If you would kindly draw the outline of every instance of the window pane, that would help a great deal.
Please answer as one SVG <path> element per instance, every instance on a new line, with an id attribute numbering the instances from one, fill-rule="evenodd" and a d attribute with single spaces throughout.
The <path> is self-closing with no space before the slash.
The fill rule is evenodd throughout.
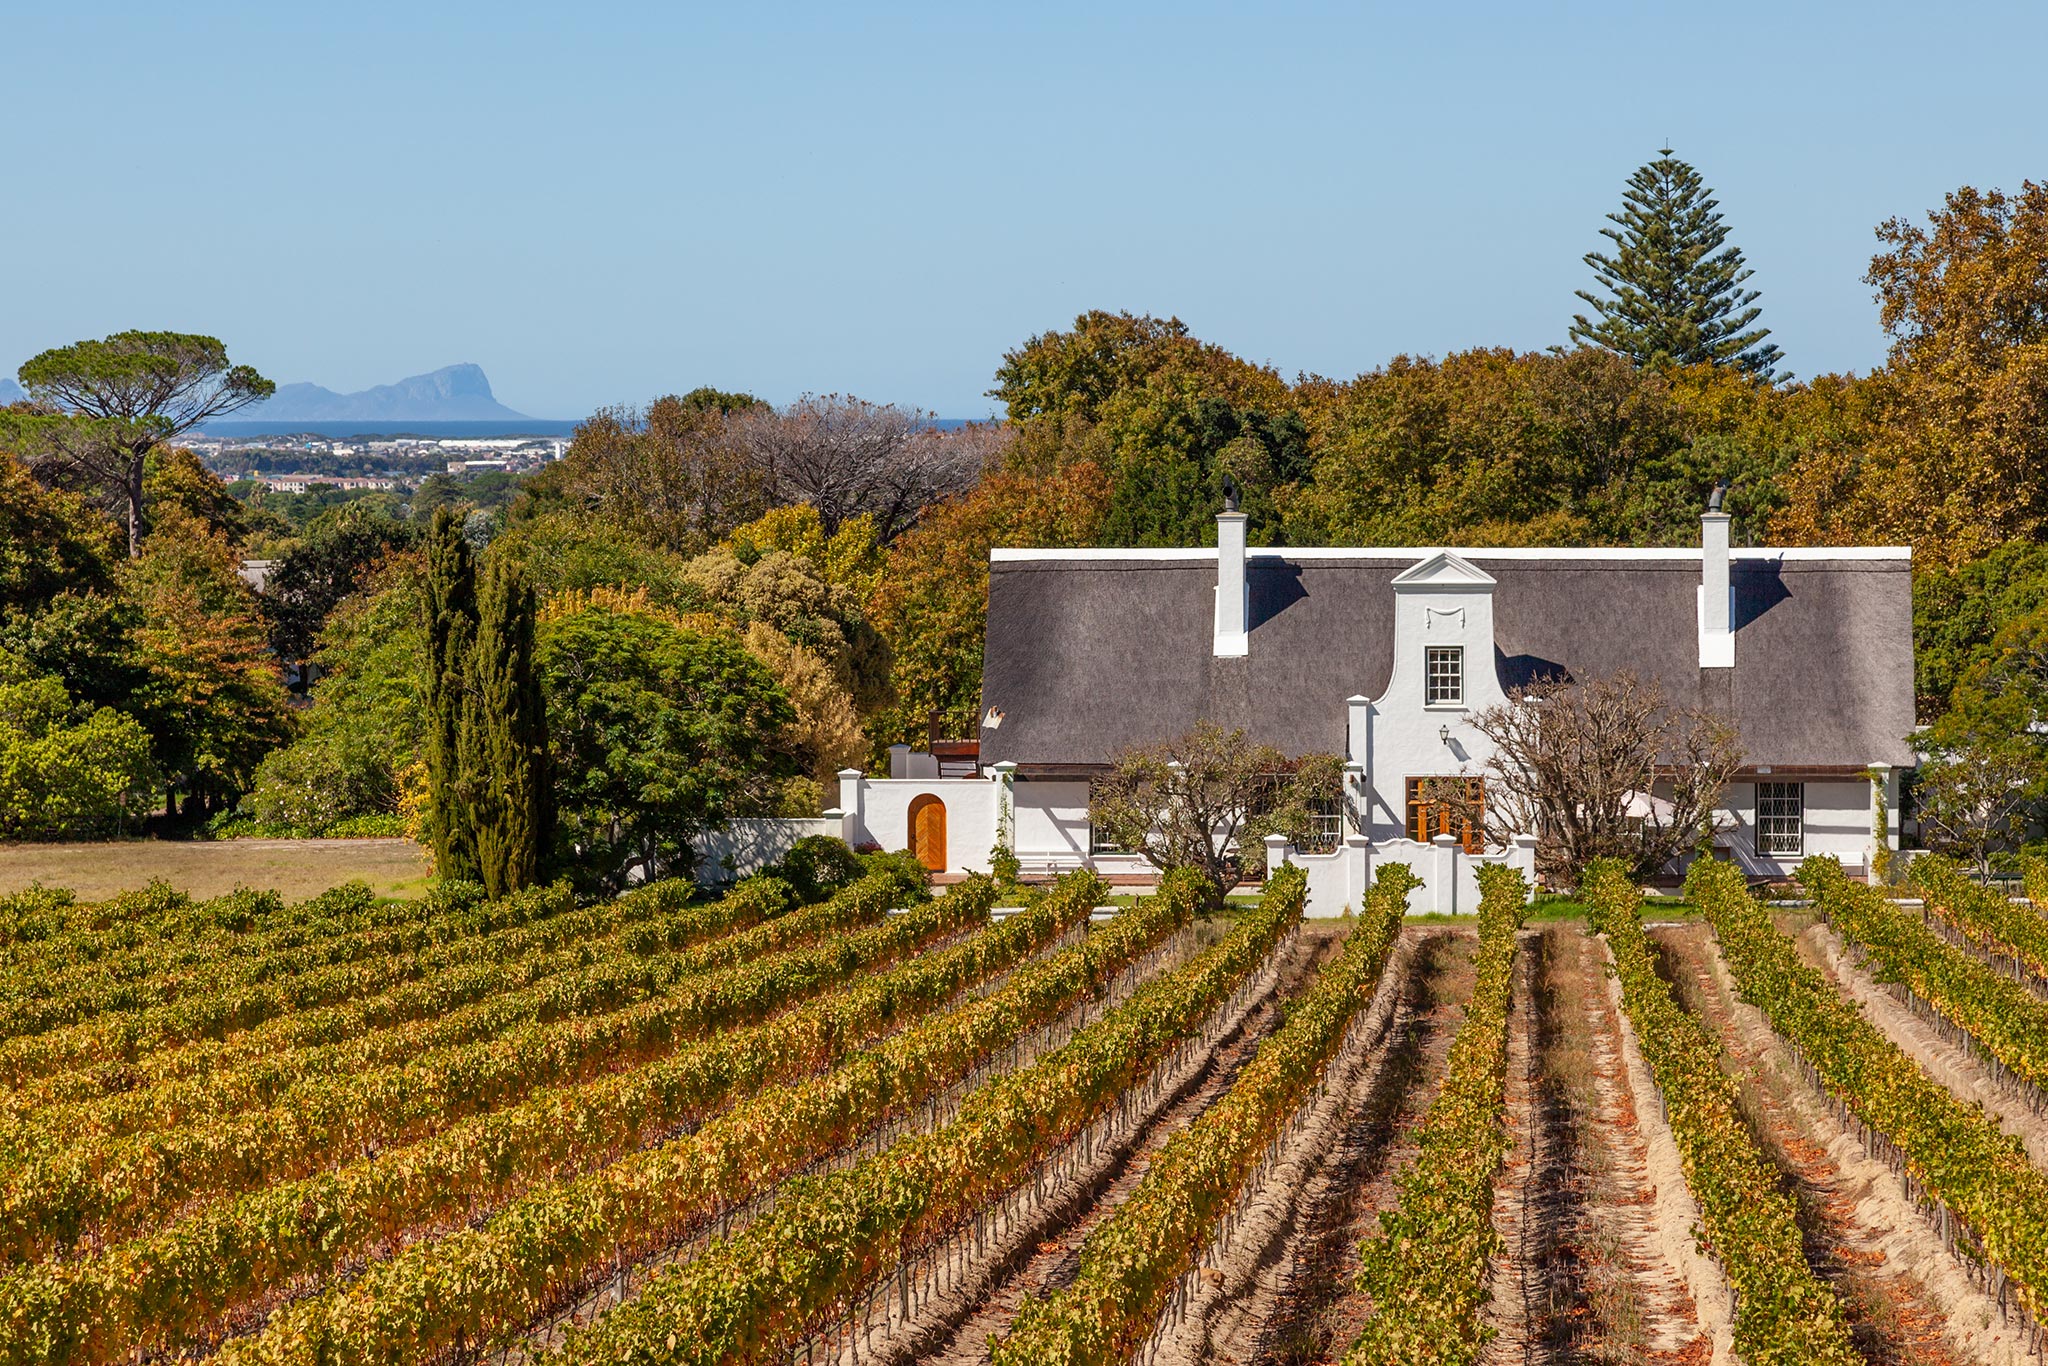
<path id="1" fill-rule="evenodd" d="M 1425 700 L 1427 705 L 1453 705 L 1462 703 L 1462 647 L 1427 647 L 1425 653 Z"/>
<path id="2" fill-rule="evenodd" d="M 1756 846 L 1760 854 L 1776 857 L 1800 857 L 1803 853 L 1803 784 L 1783 782 L 1758 782 L 1757 788 Z"/>

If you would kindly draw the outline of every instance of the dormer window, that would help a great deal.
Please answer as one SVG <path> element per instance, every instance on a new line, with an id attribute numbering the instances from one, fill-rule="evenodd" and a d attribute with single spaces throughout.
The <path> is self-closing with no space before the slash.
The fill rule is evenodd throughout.
<path id="1" fill-rule="evenodd" d="M 1425 703 L 1430 706 L 1458 706 L 1463 704 L 1463 671 L 1461 646 L 1432 646 L 1425 649 Z"/>

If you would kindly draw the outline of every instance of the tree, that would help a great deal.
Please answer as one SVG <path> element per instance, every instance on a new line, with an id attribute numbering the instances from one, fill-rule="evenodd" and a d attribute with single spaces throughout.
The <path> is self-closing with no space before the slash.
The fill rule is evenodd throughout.
<path id="1" fill-rule="evenodd" d="M 999 454 L 1003 438 L 982 428 L 948 433 L 933 426 L 929 415 L 895 405 L 880 405 L 843 395 L 807 396 L 781 410 L 757 408 L 737 412 L 725 421 L 720 437 L 758 481 L 770 504 L 808 503 L 816 508 L 828 537 L 847 519 L 865 514 L 872 518 L 877 539 L 884 545 L 911 527 L 932 504 L 967 491 Z"/>
<path id="2" fill-rule="evenodd" d="M 21 657 L 0 650 L 0 838 L 106 838 L 120 833 L 149 808 L 148 794 L 156 781 L 148 736 L 134 719 L 108 707 L 76 704 L 56 677 L 39 674 Z"/>
<path id="3" fill-rule="evenodd" d="M 538 655 L 548 711 L 547 725 L 558 792 L 557 841 L 562 866 L 588 890 L 616 890 L 635 877 L 652 878 L 686 872 L 695 865 L 691 839 L 736 817 L 769 815 L 797 765 L 778 743 L 795 714 L 764 666 L 729 637 L 692 633 L 650 614 L 592 607 L 547 621 L 540 630 Z"/>
<path id="4" fill-rule="evenodd" d="M 0 451 L 0 611 L 30 611 L 38 609 L 65 590 L 104 590 L 112 584 L 113 530 L 98 512 L 70 493 L 42 488 L 17 459 Z"/>
<path id="5" fill-rule="evenodd" d="M 1159 869 L 1193 868 L 1209 883 L 1214 905 L 1238 882 L 1242 867 L 1238 846 L 1252 835 L 1252 822 L 1269 817 L 1258 829 L 1285 829 L 1290 808 L 1325 795 L 1318 781 L 1332 771 L 1327 755 L 1292 763 L 1275 748 L 1250 741 L 1241 730 L 1227 730 L 1206 720 L 1184 735 L 1162 743 L 1128 749 L 1113 757 L 1110 775 L 1096 783 L 1091 799 L 1091 819 L 1100 837 L 1140 853 Z M 1306 781 L 1314 790 L 1296 791 L 1297 780 Z M 1263 850 L 1253 862 L 1263 863 Z"/>
<path id="6" fill-rule="evenodd" d="M 437 510 L 428 537 L 424 612 L 427 640 L 425 701 L 428 718 L 424 751 L 429 777 L 427 840 L 434 852 L 436 870 L 444 879 L 480 880 L 469 809 L 471 798 L 462 769 L 462 725 L 466 707 L 466 665 L 477 624 L 476 576 L 473 560 L 458 518 L 448 509 Z"/>
<path id="7" fill-rule="evenodd" d="M 1990 876 L 1996 854 L 2018 847 L 2030 813 L 2048 788 L 2048 766 L 2038 740 L 2024 732 L 1980 724 L 1986 717 L 1979 715 L 1952 714 L 1920 740 L 1925 758 L 1914 776 L 1914 806 L 1924 841 L 1930 849 L 1972 864 L 1981 876 Z"/>
<path id="8" fill-rule="evenodd" d="M 1489 844 L 1505 844 L 1513 834 L 1536 834 L 1538 873 L 1554 884 L 1573 885 L 1594 858 L 1618 858 L 1638 877 L 1653 876 L 1718 833 L 1716 812 L 1722 791 L 1742 760 L 1733 723 L 1705 709 L 1672 707 L 1658 685 L 1625 673 L 1580 681 L 1546 680 L 1511 692 L 1507 702 L 1477 711 L 1470 722 L 1494 747 L 1478 792 L 1463 777 L 1430 783 L 1423 796 L 1482 830 Z"/>
<path id="9" fill-rule="evenodd" d="M 74 442 L 58 444 L 52 452 L 115 494 L 126 509 L 130 558 L 138 557 L 147 528 L 144 482 L 145 463 L 151 452 L 197 426 L 270 396 L 276 387 L 250 367 L 230 364 L 223 344 L 213 337 L 167 332 L 130 331 L 43 352 L 21 366 L 17 377 L 34 401 L 84 417 L 92 425 Z"/>
<path id="10" fill-rule="evenodd" d="M 1887 542 L 1913 544 L 1917 563 L 1958 568 L 2011 541 L 2042 539 L 2048 532 L 2048 483 L 2041 454 L 2048 446 L 2048 184 L 2026 181 L 2017 193 L 1959 188 L 1923 225 L 1892 218 L 1876 230 L 1886 250 L 1873 257 L 1865 280 L 1875 288 L 1891 346 L 1885 367 L 1867 381 L 1873 428 L 1866 442 L 1796 468 L 1788 479 L 1788 508 L 1780 530 L 1795 543 Z"/>
<path id="11" fill-rule="evenodd" d="M 296 740 L 265 757 L 256 772 L 246 805 L 260 825 L 316 835 L 348 817 L 400 815 L 410 785 L 417 780 L 427 731 L 426 682 L 425 572 L 423 555 L 415 551 L 390 555 L 328 621 L 316 659 L 321 669 Z"/>
<path id="12" fill-rule="evenodd" d="M 726 418 L 766 406 L 750 395 L 701 388 L 684 395 L 663 397 L 643 408 L 604 408 L 580 425 L 564 458 L 542 471 L 524 486 L 518 516 L 533 516 L 566 509 L 599 518 L 655 546 L 685 554 L 698 553 L 766 506 L 759 476 L 721 436 Z"/>
<path id="13" fill-rule="evenodd" d="M 1616 352 L 1637 365 L 1713 363 L 1770 379 L 1781 356 L 1767 328 L 1751 327 L 1762 311 L 1754 305 L 1759 291 L 1741 288 L 1752 275 L 1738 247 L 1724 245 L 1730 232 L 1696 169 L 1665 148 L 1657 160 L 1639 168 L 1629 180 L 1622 212 L 1607 216 L 1613 227 L 1601 230 L 1615 245 L 1617 254 L 1589 253 L 1585 257 L 1610 299 L 1582 290 L 1576 292 L 1600 317 L 1597 323 L 1577 314 L 1569 337 Z"/>
<path id="14" fill-rule="evenodd" d="M 261 607 L 269 626 L 270 646 L 281 660 L 302 660 L 313 654 L 322 627 L 341 602 L 356 590 L 385 555 L 408 548 L 417 534 L 411 525 L 389 518 L 378 504 L 356 501 L 316 516 L 294 543 L 277 560 L 265 586 Z"/>
<path id="15" fill-rule="evenodd" d="M 551 853 L 553 802 L 545 709 L 535 662 L 535 596 L 516 566 L 498 562 L 484 575 L 479 594 L 478 621 L 465 665 L 465 703 L 459 729 L 458 750 L 468 799 L 464 804 L 481 882 L 490 896 L 501 897 L 540 882 L 544 859 Z"/>
<path id="16" fill-rule="evenodd" d="M 122 590 L 139 612 L 132 634 L 134 656 L 144 677 L 122 706 L 140 720 L 152 738 L 155 762 L 170 784 L 167 814 L 178 815 L 180 790 L 201 814 L 226 808 L 249 787 L 261 758 L 292 736 L 292 718 L 281 674 L 265 649 L 263 625 L 252 592 L 238 579 L 233 549 L 216 536 L 168 536 L 152 539 L 141 558 L 124 565 Z"/>
<path id="17" fill-rule="evenodd" d="M 924 522 L 889 547 L 888 567 L 868 605 L 869 616 L 889 646 L 896 703 L 869 719 L 869 735 L 878 743 L 924 741 L 932 724 L 954 736 L 978 734 L 990 549 L 997 546 L 1076 546 L 1093 544 L 1108 494 L 1108 479 L 1100 467 L 1084 461 L 1045 475 L 1006 471 L 990 475 L 968 496 L 936 507 Z"/>

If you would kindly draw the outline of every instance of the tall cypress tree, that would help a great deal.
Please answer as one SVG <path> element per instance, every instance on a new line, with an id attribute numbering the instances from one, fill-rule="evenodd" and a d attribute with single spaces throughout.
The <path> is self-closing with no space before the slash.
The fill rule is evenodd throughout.
<path id="1" fill-rule="evenodd" d="M 481 881 L 491 896 L 502 896 L 540 881 L 544 852 L 552 834 L 552 799 L 545 714 L 535 664 L 536 595 L 514 564 L 495 564 L 483 579 L 475 640 L 468 658 L 467 706 L 461 730 L 460 757 L 471 795 L 469 808 Z"/>
<path id="2" fill-rule="evenodd" d="M 1577 314 L 1570 338 L 1609 349 L 1640 365 L 1661 361 L 1726 365 L 1771 380 L 1782 353 L 1766 341 L 1770 329 L 1750 326 L 1760 315 L 1757 290 L 1741 288 L 1751 274 L 1738 247 L 1724 245 L 1729 233 L 1718 204 L 1693 167 L 1664 148 L 1659 159 L 1638 169 L 1629 180 L 1621 213 L 1607 215 L 1613 226 L 1601 232 L 1617 246 L 1615 256 L 1591 252 L 1584 257 L 1609 297 L 1576 291 L 1598 313 L 1598 323 Z"/>
<path id="3" fill-rule="evenodd" d="M 477 627 L 477 601 L 474 562 L 456 517 L 445 507 L 436 512 L 427 543 L 426 605 L 429 646 L 427 689 L 426 757 L 429 777 L 428 833 L 438 874 L 447 879 L 480 880 L 461 753 L 468 658 Z"/>

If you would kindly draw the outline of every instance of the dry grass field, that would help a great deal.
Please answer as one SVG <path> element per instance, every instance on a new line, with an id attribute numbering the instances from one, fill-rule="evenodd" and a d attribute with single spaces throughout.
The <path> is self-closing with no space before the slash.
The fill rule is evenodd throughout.
<path id="1" fill-rule="evenodd" d="M 139 840 L 95 843 L 0 845 L 0 895 L 36 884 L 69 888 L 85 901 L 99 899 L 161 879 L 199 899 L 215 896 L 240 886 L 276 890 L 288 901 L 300 900 L 352 879 L 365 880 L 379 896 L 404 898 L 422 895 L 428 884 L 428 869 L 419 847 L 404 839 L 298 840 L 246 839 L 216 842 Z"/>

